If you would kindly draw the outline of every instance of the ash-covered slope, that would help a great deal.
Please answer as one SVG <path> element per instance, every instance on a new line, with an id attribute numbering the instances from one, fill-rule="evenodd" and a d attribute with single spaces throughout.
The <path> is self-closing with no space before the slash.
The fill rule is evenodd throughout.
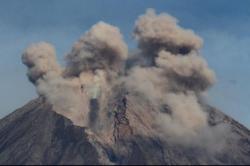
<path id="1" fill-rule="evenodd" d="M 113 114 L 113 122 L 112 135 L 109 136 L 114 138 L 114 144 L 103 143 L 98 136 L 84 128 L 80 127 L 74 126 L 71 121 L 51 110 L 51 106 L 45 102 L 41 97 L 29 103 L 0 121 L 0 164 L 250 164 L 250 132 L 245 127 L 221 113 L 211 108 L 208 109 L 210 115 L 209 120 L 211 125 L 215 125 L 218 123 L 225 123 L 230 124 L 232 134 L 226 135 L 227 143 L 224 151 L 212 152 L 202 148 L 176 144 L 167 141 L 169 139 L 162 140 L 157 137 L 151 137 L 134 133 L 133 128 L 129 123 L 130 120 L 127 116 L 126 110 L 124 110 L 120 107 L 119 113 L 123 115 Z M 138 118 L 138 126 L 140 122 Z"/>
<path id="2" fill-rule="evenodd" d="M 20 109 L 0 121 L 0 127 L 0 164 L 80 164 L 99 164 L 97 151 L 89 141 L 84 128 L 73 126 L 70 121 L 52 111 L 50 105 L 44 103 L 42 99 L 39 99 L 32 101 Z"/>

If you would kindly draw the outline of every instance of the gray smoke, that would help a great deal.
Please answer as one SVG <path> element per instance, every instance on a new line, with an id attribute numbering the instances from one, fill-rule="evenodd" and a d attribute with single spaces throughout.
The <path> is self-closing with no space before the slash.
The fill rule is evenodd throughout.
<path id="1" fill-rule="evenodd" d="M 123 38 L 118 28 L 103 22 L 100 22 L 95 25 L 82 37 L 81 37 L 79 41 L 75 43 L 71 52 L 67 55 L 66 59 L 68 64 L 67 69 L 68 74 L 73 75 L 78 75 L 82 72 L 88 70 L 102 69 L 107 70 L 117 71 L 121 70 L 121 66 L 123 61 L 127 59 L 128 52 L 127 47 L 123 40 Z"/>
<path id="2" fill-rule="evenodd" d="M 49 72 L 53 72 L 59 74 L 60 74 L 61 70 L 60 66 L 57 64 L 56 55 L 54 47 L 50 44 L 45 42 L 39 42 L 41 43 L 33 44 L 25 50 L 22 56 L 22 61 L 28 68 L 28 74 L 27 72 L 28 77 L 31 82 L 36 83 L 38 79 L 42 78 L 45 75 Z"/>
<path id="3" fill-rule="evenodd" d="M 169 52 L 163 51 L 161 51 L 156 59 L 156 64 L 165 71 L 165 74 L 173 79 L 174 83 L 187 89 L 197 91 L 203 91 L 205 90 L 214 84 L 215 80 L 215 75 L 213 71 L 209 68 L 205 60 L 194 52 L 192 52 L 186 56 L 174 55 Z"/>
<path id="4" fill-rule="evenodd" d="M 80 91 L 80 85 L 81 87 L 80 80 L 77 78 L 64 78 L 61 76 L 54 75 L 53 73 L 48 73 L 50 74 L 45 75 L 43 79 L 39 79 L 38 82 L 37 89 L 38 93 L 46 98 L 53 107 L 53 110 L 58 113 L 70 119 L 75 125 L 82 126 L 87 126 L 88 120 L 88 118 L 89 108 L 87 107 L 89 103 L 88 99 L 86 95 Z"/>
<path id="5" fill-rule="evenodd" d="M 195 35 L 193 31 L 191 30 L 184 29 L 178 26 L 178 20 L 175 18 L 165 13 L 157 15 L 156 14 L 153 9 L 148 9 L 145 15 L 140 16 L 138 20 L 136 21 L 134 33 L 135 38 L 138 42 L 139 48 L 143 51 L 143 55 L 146 56 L 153 62 L 155 57 L 159 51 L 164 50 L 168 51 L 174 54 L 182 54 L 184 55 L 189 53 L 193 50 L 198 50 L 202 45 L 202 39 L 196 35 Z"/>
<path id="6" fill-rule="evenodd" d="M 134 38 L 138 41 L 138 50 L 128 53 L 128 49 L 118 28 L 103 22 L 100 22 L 90 28 L 73 46 L 72 50 L 66 57 L 66 67 L 63 69 L 57 64 L 55 51 L 52 45 L 45 43 L 34 44 L 26 49 L 22 57 L 22 61 L 28 68 L 28 78 L 35 84 L 38 94 L 44 97 L 53 107 L 54 111 L 72 120 L 75 125 L 88 127 L 94 130 L 92 119 L 97 123 L 98 132 L 103 134 L 109 139 L 110 131 L 104 130 L 105 126 L 112 125 L 112 119 L 106 117 L 108 112 L 111 109 L 109 105 L 117 92 L 114 87 L 118 87 L 125 86 L 126 92 L 128 92 L 127 99 L 128 107 L 126 114 L 130 120 L 130 124 L 137 133 L 144 134 L 148 136 L 155 136 L 170 140 L 174 142 L 189 145 L 197 145 L 207 147 L 212 143 L 217 142 L 227 130 L 225 126 L 211 127 L 208 123 L 208 116 L 199 101 L 205 91 L 215 83 L 215 75 L 201 55 L 199 51 L 202 45 L 202 39 L 192 31 L 180 27 L 177 20 L 173 17 L 164 13 L 157 15 L 151 8 L 135 22 Z M 130 54 L 129 66 L 124 73 L 124 64 Z M 93 117 L 92 111 L 98 117 Z"/>
<path id="7" fill-rule="evenodd" d="M 89 101 L 97 100 L 99 107 L 103 108 L 106 104 L 112 87 L 112 81 L 118 76 L 118 72 L 122 71 L 123 64 L 127 57 L 127 47 L 123 40 L 118 28 L 103 22 L 100 22 L 95 25 L 77 42 L 74 45 L 71 52 L 66 57 L 67 64 L 66 68 L 63 69 L 57 64 L 55 51 L 52 45 L 44 42 L 33 44 L 26 49 L 22 57 L 22 61 L 28 68 L 28 72 L 27 74 L 30 80 L 35 84 L 39 95 L 45 97 L 48 102 L 52 105 L 54 111 L 72 120 L 75 125 L 82 126 L 88 126 L 89 120 L 89 114 L 91 105 Z"/>
<path id="8" fill-rule="evenodd" d="M 146 105 L 141 109 L 134 105 L 131 106 L 130 110 L 147 110 L 151 112 L 145 112 L 141 111 L 141 115 L 145 120 L 145 124 L 155 132 L 157 130 L 156 135 L 160 135 L 174 142 L 189 145 L 198 145 L 208 148 L 212 143 L 215 144 L 218 140 L 223 138 L 223 134 L 227 131 L 225 126 L 210 127 L 208 123 L 208 116 L 199 102 L 199 97 L 210 87 L 215 83 L 215 74 L 208 66 L 206 62 L 198 52 L 202 45 L 202 41 L 200 37 L 196 35 L 190 30 L 183 29 L 177 25 L 178 21 L 174 18 L 164 13 L 157 15 L 151 8 L 136 21 L 134 33 L 135 38 L 138 42 L 138 46 L 139 50 L 137 56 L 142 56 L 150 62 L 144 67 L 136 65 L 129 70 L 128 75 L 124 77 L 125 84 L 130 93 L 134 96 L 139 96 L 145 100 L 154 109 L 146 109 Z M 154 114 L 150 118 L 143 114 Z M 222 127 L 224 132 L 218 132 Z M 156 110 L 162 110 L 157 112 Z"/>
<path id="9" fill-rule="evenodd" d="M 49 43 L 41 42 L 42 43 L 33 44 L 26 49 L 22 57 L 22 61 L 28 68 L 28 72 L 27 74 L 30 81 L 36 85 L 37 91 L 39 95 L 45 97 L 53 107 L 54 111 L 70 119 L 77 125 L 82 126 L 86 125 L 86 118 L 85 114 L 87 114 L 88 110 L 85 106 L 87 103 L 86 96 L 80 92 L 80 80 L 77 78 L 73 78 L 67 79 L 62 77 L 63 70 L 57 63 L 56 58 L 56 54 L 53 46 Z"/>

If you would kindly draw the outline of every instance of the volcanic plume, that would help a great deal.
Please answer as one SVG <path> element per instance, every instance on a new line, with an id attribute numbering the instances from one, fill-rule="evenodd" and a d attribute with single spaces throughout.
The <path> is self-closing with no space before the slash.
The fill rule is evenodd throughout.
<path id="1" fill-rule="evenodd" d="M 133 163 L 150 164 L 184 163 L 185 159 L 191 163 L 222 163 L 248 163 L 250 158 L 244 158 L 246 151 L 244 155 L 234 154 L 241 159 L 232 159 L 233 162 L 228 162 L 231 157 L 226 152 L 235 148 L 235 144 L 241 140 L 239 134 L 232 133 L 232 128 L 236 123 L 226 116 L 216 111 L 205 102 L 204 95 L 216 81 L 216 76 L 200 53 L 203 42 L 201 38 L 191 30 L 179 26 L 176 18 L 165 13 L 158 14 L 152 9 L 148 9 L 145 14 L 139 16 L 135 23 L 133 34 L 134 38 L 137 42 L 137 49 L 132 51 L 128 48 L 118 27 L 101 21 L 91 27 L 74 45 L 65 58 L 66 66 L 60 66 L 57 61 L 55 48 L 50 44 L 45 42 L 33 44 L 26 49 L 22 56 L 22 61 L 28 68 L 27 76 L 36 88 L 39 97 L 34 103 L 36 112 L 43 117 L 48 114 L 51 122 L 38 121 L 51 130 L 49 137 L 53 142 L 46 144 L 47 150 L 43 149 L 41 153 L 46 155 L 48 151 L 54 154 L 51 160 L 45 157 L 49 164 L 67 163 L 62 154 L 50 150 L 51 147 L 61 147 L 60 152 L 66 149 L 75 150 L 76 142 L 81 147 L 83 140 L 79 139 L 79 133 L 84 133 L 84 141 L 98 159 L 90 161 L 108 164 L 124 164 Z M 170 159 L 175 155 L 182 153 L 183 160 Z M 39 112 L 42 108 L 48 110 L 53 113 Z M 25 111 L 20 117 L 32 116 Z M 200 156 L 199 160 L 194 160 L 192 155 Z M 2 122 L 8 127 L 11 120 Z M 249 132 L 244 132 L 246 136 L 249 140 Z M 85 157 L 79 158 L 88 163 Z M 2 160 L 8 162 L 8 156 Z M 88 151 L 82 156 L 89 156 Z M 58 140 L 64 143 L 59 145 Z M 212 155 L 217 153 L 219 157 Z M 60 117 L 67 119 L 63 121 Z M 63 137 L 59 133 L 64 133 Z M 76 151 L 81 153 L 81 149 Z"/>
<path id="2" fill-rule="evenodd" d="M 173 17 L 165 13 L 157 15 L 152 9 L 148 9 L 145 14 L 139 17 L 135 24 L 134 36 L 138 43 L 138 55 L 133 55 L 129 53 L 128 48 L 118 28 L 103 22 L 99 22 L 83 35 L 74 45 L 71 51 L 66 57 L 66 66 L 62 69 L 56 61 L 56 54 L 52 45 L 44 42 L 33 44 L 27 48 L 22 57 L 23 62 L 28 68 L 28 76 L 37 88 L 37 92 L 53 105 L 53 109 L 58 113 L 72 120 L 75 125 L 93 128 L 94 122 L 99 117 L 99 123 L 108 123 L 107 110 L 110 99 L 115 95 L 115 87 L 124 86 L 127 92 L 126 95 L 135 98 L 142 96 L 139 102 L 148 102 L 153 109 L 140 113 L 143 118 L 146 114 L 150 114 L 149 116 L 141 119 L 151 119 L 152 121 L 147 124 L 152 130 L 152 135 L 162 130 L 167 134 L 173 136 L 177 140 L 175 137 L 180 138 L 184 136 L 191 139 L 200 138 L 203 130 L 209 130 L 207 115 L 199 102 L 199 96 L 211 86 L 215 81 L 215 76 L 213 72 L 199 53 L 203 40 L 192 31 L 180 27 L 177 20 Z M 143 56 L 149 63 L 145 65 L 135 64 L 126 70 L 125 61 L 133 56 Z M 131 113 L 136 110 L 135 106 L 129 106 Z"/>

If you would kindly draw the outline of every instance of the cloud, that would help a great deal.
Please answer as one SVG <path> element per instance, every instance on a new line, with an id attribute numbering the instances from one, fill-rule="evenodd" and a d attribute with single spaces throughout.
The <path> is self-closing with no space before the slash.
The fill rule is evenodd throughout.
<path id="1" fill-rule="evenodd" d="M 139 48 L 143 50 L 148 56 L 155 56 L 156 53 L 162 50 L 168 51 L 174 54 L 186 54 L 193 50 L 197 50 L 201 48 L 202 44 L 202 40 L 199 36 L 195 35 L 193 31 L 188 29 L 184 29 L 179 26 L 177 19 L 165 13 L 157 15 L 153 9 L 148 9 L 145 14 L 139 17 L 135 24 L 134 35 L 139 44 Z"/>
<path id="2" fill-rule="evenodd" d="M 80 91 L 80 86 L 81 86 L 80 82 L 78 78 L 70 79 L 66 79 L 61 76 L 55 75 L 53 73 L 49 73 L 42 79 L 38 80 L 37 90 L 39 94 L 46 98 L 47 101 L 53 106 L 53 110 L 58 113 L 70 119 L 75 125 L 82 126 L 87 126 L 88 120 L 88 114 L 89 110 L 88 105 L 88 99 L 86 95 Z"/>
<path id="3" fill-rule="evenodd" d="M 178 55 L 174 55 L 169 52 L 163 51 L 161 51 L 156 59 L 156 64 L 161 68 L 163 68 L 167 75 L 173 79 L 176 84 L 181 84 L 179 85 L 185 86 L 185 88 L 196 91 L 203 91 L 205 90 L 214 84 L 215 80 L 215 75 L 213 71 L 209 68 L 206 62 L 201 56 L 197 55 L 194 53 L 190 53 L 189 55 L 185 56 Z"/>
<path id="4" fill-rule="evenodd" d="M 123 61 L 127 59 L 128 52 L 127 45 L 124 43 L 123 38 L 118 28 L 103 22 L 100 22 L 95 25 L 82 37 L 74 45 L 72 51 L 68 54 L 66 58 L 68 66 L 67 67 L 69 74 L 75 75 L 79 75 L 82 71 L 87 70 L 103 69 L 107 70 L 107 69 L 115 71 L 120 70 L 121 65 Z"/>
<path id="5" fill-rule="evenodd" d="M 91 27 L 73 46 L 72 50 L 66 57 L 66 65 L 64 69 L 60 68 L 56 61 L 55 51 L 52 45 L 45 43 L 40 43 L 32 45 L 25 50 L 22 58 L 23 62 L 28 68 L 28 77 L 35 84 L 38 94 L 46 99 L 53 107 L 54 111 L 72 120 L 75 125 L 87 127 L 91 129 L 98 134 L 106 132 L 107 127 L 114 123 L 112 118 L 108 118 L 108 112 L 113 111 L 110 105 L 113 101 L 119 102 L 118 100 L 124 96 L 119 93 L 119 89 L 125 87 L 129 103 L 126 112 L 133 127 L 140 134 L 148 133 L 146 135 L 159 137 L 164 139 L 169 138 L 175 142 L 187 145 L 192 144 L 207 147 L 207 142 L 216 142 L 218 138 L 221 138 L 220 126 L 216 127 L 211 127 L 208 122 L 208 116 L 199 101 L 202 94 L 215 83 L 215 75 L 200 54 L 199 50 L 202 45 L 202 39 L 192 31 L 179 26 L 177 20 L 173 17 L 165 13 L 157 15 L 152 9 L 146 11 L 146 14 L 140 16 L 136 22 L 134 33 L 135 38 L 138 42 L 138 49 L 134 52 L 129 51 L 118 28 L 103 22 L 100 22 Z M 130 64 L 129 68 L 123 68 L 129 54 L 130 58 Z M 139 61 L 143 59 L 149 62 L 147 65 L 141 65 Z"/>
<path id="6" fill-rule="evenodd" d="M 223 126 L 219 125 L 215 127 L 211 127 L 208 123 L 208 118 L 207 114 L 199 102 L 200 98 L 205 91 L 214 84 L 216 78 L 214 72 L 210 69 L 205 60 L 200 54 L 199 50 L 202 45 L 202 39 L 190 30 L 183 29 L 177 25 L 177 20 L 171 16 L 164 13 L 157 16 L 153 10 L 148 10 L 145 15 L 140 16 L 136 22 L 134 34 L 138 44 L 139 51 L 132 53 L 136 58 L 142 56 L 152 63 L 145 65 L 138 65 L 138 63 L 134 63 L 134 67 L 130 67 L 128 73 L 124 78 L 125 85 L 132 96 L 133 95 L 145 100 L 139 103 L 145 112 L 140 111 L 141 119 L 146 126 L 151 126 L 152 133 L 156 132 L 156 135 L 161 136 L 178 144 L 204 147 L 208 149 L 210 145 L 215 144 L 219 138 L 223 138 L 223 134 L 227 134 L 228 126 Z M 130 110 L 139 110 L 137 106 L 131 104 Z M 148 114 L 152 117 L 150 118 L 143 114 Z M 223 128 L 225 132 L 218 132 Z"/>
<path id="7" fill-rule="evenodd" d="M 28 68 L 28 72 L 27 74 L 31 82 L 36 83 L 36 81 L 45 75 L 49 72 L 54 72 L 60 74 L 61 70 L 60 66 L 57 63 L 56 59 L 56 55 L 54 47 L 50 44 L 45 42 L 39 42 L 41 43 L 33 44 L 27 48 L 24 52 L 22 56 L 22 61 Z"/>

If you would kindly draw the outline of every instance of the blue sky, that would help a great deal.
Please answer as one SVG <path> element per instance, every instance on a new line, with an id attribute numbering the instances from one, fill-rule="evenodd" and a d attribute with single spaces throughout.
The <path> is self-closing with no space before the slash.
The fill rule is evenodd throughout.
<path id="1" fill-rule="evenodd" d="M 30 43 L 41 41 L 45 41 L 53 43 L 57 50 L 58 59 L 63 63 L 63 59 L 66 53 L 70 50 L 72 45 L 79 37 L 82 34 L 98 21 L 104 21 L 119 27 L 125 38 L 130 48 L 135 47 L 135 43 L 132 39 L 131 33 L 132 33 L 134 22 L 139 15 L 144 13 L 147 8 L 153 8 L 158 12 L 166 12 L 178 18 L 181 26 L 192 29 L 204 39 L 204 45 L 202 52 L 208 63 L 215 70 L 218 79 L 217 83 L 209 92 L 209 102 L 245 125 L 250 128 L 250 44 L 250 1 L 244 0 L 239 1 L 221 0 L 211 0 L 207 1 L 195 0 L 153 0 L 149 1 L 141 0 L 128 0 L 124 1 L 112 0 L 48 0 L 0 0 L 0 86 L 0 118 L 1 118 L 37 96 L 34 87 L 28 81 L 26 77 L 26 68 L 21 62 L 20 58 L 23 51 Z"/>

